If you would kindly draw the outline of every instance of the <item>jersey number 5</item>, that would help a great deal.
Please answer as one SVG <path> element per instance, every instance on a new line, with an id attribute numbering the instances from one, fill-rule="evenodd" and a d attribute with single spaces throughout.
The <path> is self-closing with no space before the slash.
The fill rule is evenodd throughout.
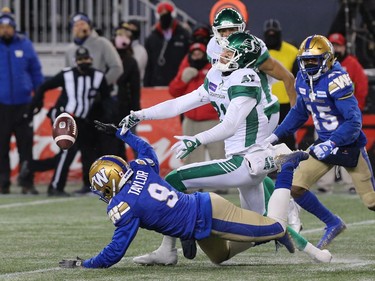
<path id="1" fill-rule="evenodd" d="M 148 190 L 149 193 L 151 197 L 157 200 L 162 202 L 166 201 L 166 205 L 171 208 L 173 208 L 177 202 L 178 201 L 178 197 L 176 193 L 176 192 L 170 190 L 164 186 L 163 186 L 159 184 L 153 183 L 149 185 Z"/>
<path id="2" fill-rule="evenodd" d="M 317 116 L 313 111 L 311 106 L 307 105 L 306 107 L 310 110 L 314 123 L 315 126 L 317 130 L 321 130 L 322 129 L 320 125 L 321 125 L 328 131 L 334 131 L 338 126 L 338 121 L 336 116 L 329 114 L 331 112 L 331 108 L 328 106 L 316 106 L 319 115 L 318 119 Z M 321 124 L 319 122 L 320 120 Z"/>

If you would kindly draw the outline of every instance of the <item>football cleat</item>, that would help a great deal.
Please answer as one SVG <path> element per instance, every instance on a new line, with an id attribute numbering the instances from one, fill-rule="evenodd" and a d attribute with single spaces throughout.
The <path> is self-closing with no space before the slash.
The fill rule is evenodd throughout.
<path id="1" fill-rule="evenodd" d="M 316 247 L 320 249 L 326 248 L 333 240 L 336 236 L 337 236 L 347 228 L 344 222 L 341 218 L 337 216 L 337 220 L 338 220 L 337 224 L 331 226 L 327 226 L 325 229 L 325 232 L 323 236 L 319 242 L 318 243 Z"/>
<path id="2" fill-rule="evenodd" d="M 289 233 L 286 231 L 284 236 L 280 238 L 275 241 L 276 243 L 276 250 L 278 250 L 278 249 L 281 245 L 285 246 L 289 253 L 295 253 L 295 246 Z"/>
<path id="3" fill-rule="evenodd" d="M 299 151 L 294 151 L 288 154 L 282 154 L 278 155 L 274 158 L 275 164 L 278 168 L 278 171 L 281 171 L 283 165 L 291 165 L 295 168 L 298 167 L 298 166 L 301 160 L 302 161 L 307 160 L 309 158 L 309 154 L 307 152 L 298 150 Z"/>
<path id="4" fill-rule="evenodd" d="M 327 249 L 323 249 L 318 253 L 313 256 L 313 259 L 317 262 L 326 263 L 330 263 L 332 259 L 332 255 Z"/>
<path id="5" fill-rule="evenodd" d="M 190 259 L 194 259 L 196 256 L 197 251 L 197 247 L 195 239 L 191 239 L 183 240 L 181 238 L 181 243 L 183 251 L 183 254 L 185 258 Z"/>
<path id="6" fill-rule="evenodd" d="M 175 248 L 170 251 L 164 251 L 159 248 L 151 253 L 136 257 L 133 258 L 133 262 L 140 265 L 173 265 L 177 264 L 178 258 L 177 253 L 177 249 Z"/>

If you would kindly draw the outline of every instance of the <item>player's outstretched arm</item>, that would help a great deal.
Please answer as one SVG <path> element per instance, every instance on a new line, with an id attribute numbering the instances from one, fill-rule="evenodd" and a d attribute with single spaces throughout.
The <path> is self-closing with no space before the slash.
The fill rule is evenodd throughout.
<path id="1" fill-rule="evenodd" d="M 117 130 L 116 135 L 118 138 L 122 140 L 137 152 L 138 156 L 138 158 L 148 158 L 152 160 L 156 165 L 158 167 L 159 165 L 157 156 L 152 146 L 148 143 L 139 137 L 135 135 L 129 130 L 123 135 L 121 133 L 122 129 L 121 128 Z"/>

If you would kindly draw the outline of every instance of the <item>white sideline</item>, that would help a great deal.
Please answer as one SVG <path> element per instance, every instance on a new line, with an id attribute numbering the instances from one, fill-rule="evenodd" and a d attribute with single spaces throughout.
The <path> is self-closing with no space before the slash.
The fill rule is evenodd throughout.
<path id="1" fill-rule="evenodd" d="M 38 273 L 46 272 L 51 271 L 61 270 L 63 268 L 57 267 L 53 268 L 41 269 L 31 271 L 21 272 L 17 272 L 4 274 L 0 275 L 0 278 L 4 277 L 7 278 L 16 277 L 27 274 Z"/>
<path id="2" fill-rule="evenodd" d="M 75 199 L 75 200 L 81 198 L 79 197 L 71 197 L 73 198 L 68 198 L 52 199 L 40 200 L 29 202 L 25 202 L 21 203 L 21 202 L 6 204 L 0 205 L 0 209 L 5 209 L 17 207 L 17 208 L 20 207 L 36 205 L 40 205 L 44 204 L 55 203 L 64 202 Z"/>
<path id="3" fill-rule="evenodd" d="M 355 223 L 346 224 L 347 226 L 348 227 L 360 225 L 368 225 L 375 224 L 375 220 L 366 220 L 368 221 L 353 222 Z M 321 231 L 323 232 L 323 229 L 321 228 L 317 229 L 303 230 L 301 232 L 302 235 L 311 233 L 315 233 Z"/>

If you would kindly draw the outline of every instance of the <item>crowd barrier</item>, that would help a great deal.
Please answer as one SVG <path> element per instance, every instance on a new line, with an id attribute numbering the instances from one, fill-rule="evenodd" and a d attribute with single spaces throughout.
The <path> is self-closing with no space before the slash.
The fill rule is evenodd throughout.
<path id="1" fill-rule="evenodd" d="M 170 148 L 176 141 L 173 136 L 182 134 L 181 130 L 180 117 L 169 118 L 171 119 L 144 121 L 137 126 L 137 134 L 146 140 L 153 146 L 160 161 L 161 175 L 164 176 L 173 169 L 177 168 L 182 165 L 181 161 L 175 158 Z M 42 159 L 50 157 L 56 154 L 59 150 L 52 137 L 51 124 L 50 120 L 46 115 L 50 107 L 53 106 L 61 91 L 56 89 L 47 92 L 45 96 L 44 107 L 34 118 L 34 140 L 33 153 L 34 159 Z M 143 88 L 141 94 L 141 107 L 145 108 L 172 98 L 169 94 L 167 88 Z M 375 159 L 375 114 L 367 114 L 363 116 L 363 129 L 368 139 L 367 149 L 374 165 Z M 296 136 L 299 147 L 303 149 L 313 142 L 314 136 L 313 124 L 310 119 L 297 133 Z M 71 166 L 68 182 L 77 182 L 81 181 L 81 172 L 80 155 L 78 153 Z M 18 154 L 14 138 L 12 136 L 10 156 L 11 160 L 12 178 L 14 181 L 18 173 L 19 165 Z M 53 171 L 36 172 L 36 183 L 43 184 L 48 183 L 52 176 Z M 133 157 L 132 151 L 127 147 L 127 156 L 130 161 Z"/>

